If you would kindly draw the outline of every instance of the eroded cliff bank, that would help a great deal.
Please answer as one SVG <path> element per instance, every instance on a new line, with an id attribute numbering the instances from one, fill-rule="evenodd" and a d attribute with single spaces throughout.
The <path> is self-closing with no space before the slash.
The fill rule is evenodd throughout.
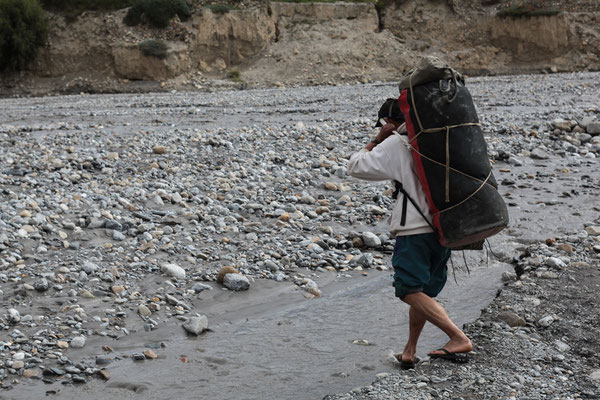
<path id="1" fill-rule="evenodd" d="M 170 89 L 208 89 L 220 86 L 232 87 L 330 84 L 393 80 L 424 54 L 438 55 L 467 74 L 479 75 L 600 70 L 600 5 L 579 3 L 579 8 L 563 6 L 564 11 L 556 15 L 520 18 L 500 18 L 496 14 L 503 2 L 489 1 L 406 0 L 393 2 L 378 8 L 372 3 L 296 3 L 261 2 L 247 8 L 216 14 L 206 7 L 196 7 L 189 22 L 173 21 L 167 29 L 156 30 L 145 27 L 128 27 L 121 22 L 126 10 L 108 14 L 86 13 L 70 24 L 59 15 L 49 15 L 51 29 L 47 45 L 28 71 L 1 78 L 3 95 L 84 92 L 110 92 Z M 163 60 L 142 54 L 138 44 L 147 39 L 162 39 L 168 46 L 168 57 Z"/>

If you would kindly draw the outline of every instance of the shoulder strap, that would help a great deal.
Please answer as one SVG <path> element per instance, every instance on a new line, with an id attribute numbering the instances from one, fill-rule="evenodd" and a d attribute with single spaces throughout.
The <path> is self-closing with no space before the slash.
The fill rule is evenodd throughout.
<path id="1" fill-rule="evenodd" d="M 408 199 L 415 208 L 416 208 L 419 213 L 432 229 L 437 233 L 437 230 L 424 214 L 420 208 L 409 194 L 405 191 L 401 182 L 395 180 L 395 190 L 392 196 L 397 200 L 399 193 L 402 193 L 404 197 L 403 200 L 402 214 L 401 221 L 401 225 L 404 226 L 406 221 L 407 205 L 407 201 Z"/>

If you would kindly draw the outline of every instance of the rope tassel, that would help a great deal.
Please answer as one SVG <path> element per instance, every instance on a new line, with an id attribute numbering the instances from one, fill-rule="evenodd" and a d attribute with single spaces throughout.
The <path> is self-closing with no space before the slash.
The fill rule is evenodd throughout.
<path id="1" fill-rule="evenodd" d="M 449 198 L 450 190 L 450 154 L 449 143 L 450 129 L 447 125 L 446 130 L 446 158 L 445 185 L 445 200 L 446 202 L 450 202 L 450 196 Z"/>

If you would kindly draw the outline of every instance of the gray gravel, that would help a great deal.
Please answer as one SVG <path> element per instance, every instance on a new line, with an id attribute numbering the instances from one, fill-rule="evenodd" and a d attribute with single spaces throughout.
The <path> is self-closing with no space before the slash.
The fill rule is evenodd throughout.
<path id="1" fill-rule="evenodd" d="M 220 269 L 233 266 L 240 275 L 227 274 L 223 282 L 233 290 L 250 290 L 257 279 L 268 279 L 305 290 L 307 299 L 322 295 L 310 273 L 329 270 L 340 274 L 372 268 L 387 269 L 382 254 L 390 255 L 394 244 L 380 224 L 393 200 L 383 194 L 389 183 L 367 184 L 345 177 L 347 158 L 366 143 L 380 101 L 397 93 L 391 84 L 230 92 L 56 97 L 0 100 L 2 110 L 0 174 L 0 284 L 2 308 L 0 312 L 0 378 L 8 389 L 22 376 L 79 383 L 97 375 L 110 358 L 79 355 L 89 338 L 117 338 L 154 330 L 160 320 L 197 329 L 197 293 L 214 288 L 227 289 L 216 281 Z M 599 152 L 600 74 L 593 73 L 544 76 L 477 78 L 469 81 L 496 168 L 507 171 L 496 175 L 509 205 L 518 206 L 518 194 L 570 172 L 586 190 L 598 194 L 598 175 L 577 172 L 595 170 Z M 591 362 L 580 368 L 570 361 L 569 339 L 546 343 L 538 332 L 546 315 L 528 314 L 519 303 L 494 303 L 470 329 L 475 338 L 489 338 L 489 347 L 504 342 L 529 362 L 516 369 L 514 362 L 482 371 L 476 363 L 460 368 L 428 362 L 414 372 L 382 376 L 370 387 L 359 389 L 338 398 L 469 398 L 510 398 L 512 393 L 533 398 L 565 398 L 591 396 L 591 379 L 572 379 L 598 370 L 597 343 L 590 345 Z M 597 204 L 585 204 L 586 226 L 564 226 L 551 246 L 537 240 L 523 241 L 514 278 L 503 293 L 516 293 L 538 281 L 553 282 L 565 279 L 572 263 L 581 262 L 596 271 L 599 248 Z M 572 200 L 580 193 L 558 188 L 542 195 L 534 206 L 540 212 L 559 208 L 564 198 Z M 513 311 L 527 321 L 525 326 L 513 328 L 488 316 L 496 310 Z M 532 165 L 559 160 L 555 169 L 531 175 Z M 522 221 L 515 221 L 510 235 L 523 235 Z M 577 247 L 575 255 L 566 257 L 558 245 Z M 551 314 L 548 329 L 560 321 Z M 144 354 L 134 353 L 132 359 L 144 359 Z"/>

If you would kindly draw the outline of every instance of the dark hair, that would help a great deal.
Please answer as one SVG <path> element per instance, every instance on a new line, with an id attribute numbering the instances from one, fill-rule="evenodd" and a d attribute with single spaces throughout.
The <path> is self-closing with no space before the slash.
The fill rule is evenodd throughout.
<path id="1" fill-rule="evenodd" d="M 383 118 L 389 118 L 395 121 L 400 122 L 404 122 L 404 117 L 400 109 L 399 102 L 398 98 L 388 98 L 383 104 L 380 109 L 378 115 L 377 122 L 375 126 L 379 127 L 383 125 L 378 121 Z"/>

